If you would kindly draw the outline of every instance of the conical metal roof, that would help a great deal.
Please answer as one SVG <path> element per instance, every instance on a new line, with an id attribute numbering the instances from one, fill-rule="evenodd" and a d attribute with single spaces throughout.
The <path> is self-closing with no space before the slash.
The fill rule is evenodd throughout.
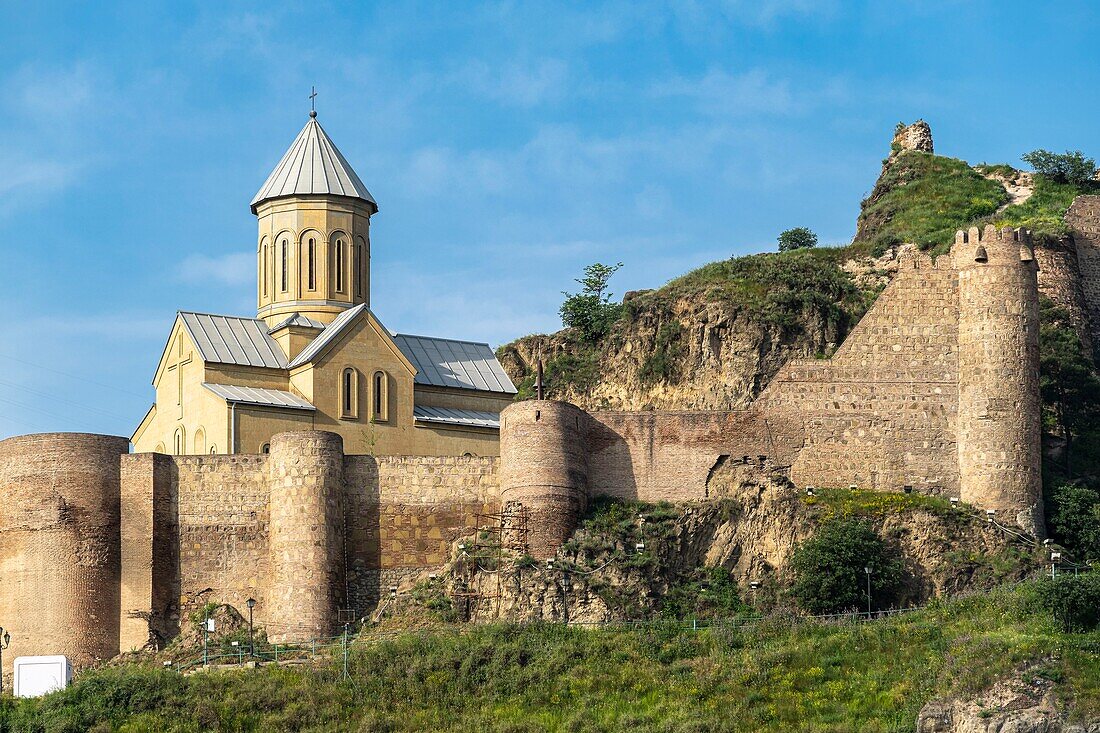
<path id="1" fill-rule="evenodd" d="M 253 214 L 260 203 L 276 198 L 301 195 L 335 195 L 361 199 L 370 203 L 376 213 L 379 207 L 358 176 L 317 121 L 314 112 L 309 120 L 251 202 Z"/>

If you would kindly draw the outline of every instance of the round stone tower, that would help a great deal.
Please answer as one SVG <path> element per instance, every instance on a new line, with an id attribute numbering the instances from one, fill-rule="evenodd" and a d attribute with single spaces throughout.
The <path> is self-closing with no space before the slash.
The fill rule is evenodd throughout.
<path id="1" fill-rule="evenodd" d="M 1037 269 L 1028 231 L 1007 228 L 986 227 L 957 233 L 953 253 L 959 275 L 959 401 L 957 429 L 961 500 L 982 508 L 995 510 L 1000 521 L 1013 522 L 1037 536 L 1043 535 L 1038 334 L 1039 330 Z"/>
<path id="2" fill-rule="evenodd" d="M 522 508 L 527 512 L 528 551 L 537 559 L 549 558 L 573 532 L 587 507 L 588 491 L 588 454 L 586 437 L 589 418 L 584 411 L 568 403 L 544 400 L 531 400 L 510 404 L 501 414 L 501 489 L 504 515 L 513 515 Z"/>
<path id="3" fill-rule="evenodd" d="M 9 676 L 16 656 L 64 654 L 78 668 L 111 658 L 119 654 L 120 594 L 120 456 L 130 450 L 127 438 L 73 433 L 24 435 L 0 441 L 0 623 L 11 635 L 11 646 L 3 653 L 4 675 Z"/>
<path id="4" fill-rule="evenodd" d="M 334 634 L 338 623 L 338 611 L 345 597 L 343 490 L 343 450 L 340 435 L 321 431 L 277 433 L 271 440 L 268 466 L 270 479 L 270 540 L 271 582 L 263 615 L 271 640 L 278 642 L 299 642 Z"/>

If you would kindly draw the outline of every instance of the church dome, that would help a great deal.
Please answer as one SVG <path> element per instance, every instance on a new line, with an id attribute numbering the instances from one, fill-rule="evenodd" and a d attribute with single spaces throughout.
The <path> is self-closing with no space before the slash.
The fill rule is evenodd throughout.
<path id="1" fill-rule="evenodd" d="M 310 118 L 251 202 L 251 210 L 255 213 L 261 203 L 277 198 L 308 195 L 333 195 L 360 199 L 369 203 L 375 213 L 378 209 L 377 203 L 358 176 L 317 121 L 315 114 L 311 114 Z"/>

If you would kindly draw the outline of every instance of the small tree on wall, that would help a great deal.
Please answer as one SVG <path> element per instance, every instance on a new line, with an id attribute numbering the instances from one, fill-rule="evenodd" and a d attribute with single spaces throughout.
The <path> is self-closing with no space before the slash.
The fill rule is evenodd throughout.
<path id="1" fill-rule="evenodd" d="M 813 231 L 805 227 L 796 227 L 782 232 L 778 237 L 779 251 L 781 252 L 799 249 L 812 248 L 818 243 L 818 237 Z"/>

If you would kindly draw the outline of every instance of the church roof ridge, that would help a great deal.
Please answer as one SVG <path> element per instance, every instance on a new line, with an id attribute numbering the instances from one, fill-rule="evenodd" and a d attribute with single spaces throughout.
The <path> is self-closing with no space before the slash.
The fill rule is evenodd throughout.
<path id="1" fill-rule="evenodd" d="M 314 116 L 312 115 L 252 200 L 251 207 L 254 213 L 261 202 L 277 198 L 301 195 L 334 195 L 360 199 L 369 202 L 376 213 L 378 205 L 359 177 Z"/>

